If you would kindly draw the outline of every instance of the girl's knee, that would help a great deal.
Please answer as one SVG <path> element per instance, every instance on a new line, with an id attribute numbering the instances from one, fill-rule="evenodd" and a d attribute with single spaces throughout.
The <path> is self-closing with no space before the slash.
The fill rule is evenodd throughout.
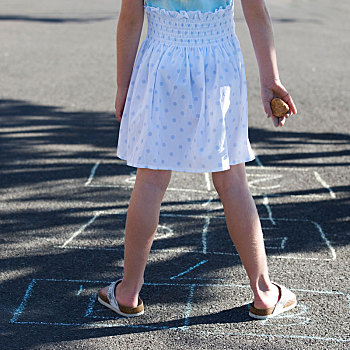
<path id="1" fill-rule="evenodd" d="M 212 173 L 212 177 L 213 183 L 215 188 L 219 194 L 224 192 L 228 190 L 233 187 L 247 185 L 247 182 L 245 170 L 245 163 L 230 166 L 230 169 L 224 171 L 214 172 Z"/>
<path id="2" fill-rule="evenodd" d="M 137 180 L 148 183 L 154 185 L 158 187 L 162 190 L 165 191 L 167 188 L 171 178 L 171 170 L 158 170 L 146 168 L 138 168 L 137 171 Z"/>

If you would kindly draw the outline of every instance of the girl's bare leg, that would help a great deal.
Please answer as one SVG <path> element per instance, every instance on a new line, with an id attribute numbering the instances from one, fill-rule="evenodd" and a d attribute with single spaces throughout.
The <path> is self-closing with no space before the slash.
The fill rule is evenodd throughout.
<path id="1" fill-rule="evenodd" d="M 142 168 L 138 168 L 134 187 L 130 201 L 126 220 L 125 233 L 124 256 L 124 268 L 123 281 L 117 285 L 116 292 L 116 298 L 119 303 L 128 306 L 133 307 L 137 306 L 139 293 L 142 287 L 144 281 L 143 276 L 147 260 L 158 225 L 160 208 L 163 197 L 171 178 L 171 170 L 155 170 Z M 106 294 L 107 286 L 101 291 Z"/>
<path id="2" fill-rule="evenodd" d="M 272 306 L 277 302 L 279 292 L 277 287 L 271 283 L 269 277 L 262 230 L 256 206 L 249 189 L 245 171 L 245 163 L 232 165 L 229 170 L 212 173 L 213 183 L 219 195 L 223 205 L 228 229 L 231 238 L 239 254 L 250 281 L 250 285 L 254 294 L 254 306 L 257 308 L 267 308 Z"/>

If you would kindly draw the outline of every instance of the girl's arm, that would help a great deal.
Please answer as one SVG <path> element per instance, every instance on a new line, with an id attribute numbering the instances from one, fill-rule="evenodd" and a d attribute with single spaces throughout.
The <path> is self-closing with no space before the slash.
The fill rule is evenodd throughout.
<path id="1" fill-rule="evenodd" d="M 291 113 L 296 114 L 297 112 L 296 107 L 291 97 L 288 92 L 281 83 L 278 71 L 276 53 L 271 22 L 269 14 L 265 4 L 265 0 L 241 0 L 244 14 L 250 33 L 259 68 L 262 100 L 263 100 L 264 109 L 268 117 L 272 117 L 273 122 L 275 126 L 283 126 L 285 122 L 285 118 L 289 117 Z M 289 105 L 290 111 L 285 117 L 281 118 L 274 117 L 271 110 L 270 102 L 273 97 L 280 97 Z"/>
<path id="2" fill-rule="evenodd" d="M 122 115 L 133 68 L 142 30 L 144 15 L 144 0 L 122 0 L 121 10 L 118 21 L 117 30 L 117 93 L 115 103 L 115 113 L 117 119 L 120 123 Z"/>

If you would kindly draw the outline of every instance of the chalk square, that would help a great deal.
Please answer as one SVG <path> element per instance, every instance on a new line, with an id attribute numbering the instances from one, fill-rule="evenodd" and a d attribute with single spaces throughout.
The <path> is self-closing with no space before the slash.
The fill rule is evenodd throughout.
<path id="1" fill-rule="evenodd" d="M 183 326 L 185 318 L 186 301 L 188 297 L 190 286 L 185 284 L 181 289 L 177 284 L 158 284 L 146 283 L 142 290 L 141 297 L 145 299 L 145 314 L 141 317 L 129 319 L 121 316 L 97 302 L 97 291 L 111 282 L 50 279 L 33 279 L 29 284 L 20 305 L 14 313 L 10 323 L 62 326 L 94 326 L 103 327 L 104 323 L 120 326 L 142 327 L 153 329 L 166 329 Z"/>
<path id="2" fill-rule="evenodd" d="M 14 314 L 13 320 L 18 323 L 58 324 L 56 325 L 76 324 L 80 323 L 85 314 L 87 308 L 84 306 L 89 304 L 89 294 L 87 293 L 84 281 L 76 281 L 53 279 L 33 279 L 27 289 L 21 304 Z"/>

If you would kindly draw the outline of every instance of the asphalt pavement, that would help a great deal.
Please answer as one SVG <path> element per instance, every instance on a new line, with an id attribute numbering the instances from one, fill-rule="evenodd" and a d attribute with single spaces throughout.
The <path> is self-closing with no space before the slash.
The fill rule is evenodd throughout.
<path id="1" fill-rule="evenodd" d="M 350 345 L 349 226 L 349 188 L 350 140 L 348 122 L 350 34 L 348 1 L 267 0 L 273 22 L 281 79 L 292 95 L 299 113 L 290 118 L 283 128 L 275 128 L 264 115 L 261 103 L 257 67 L 247 27 L 243 19 L 240 3 L 236 1 L 236 25 L 246 65 L 249 97 L 249 137 L 257 159 L 247 164 L 248 181 L 262 221 L 271 278 L 291 288 L 297 295 L 299 304 L 295 309 L 269 321 L 258 321 L 248 318 L 247 305 L 252 299 L 248 280 L 236 251 L 229 240 L 222 206 L 208 174 L 173 172 L 171 182 L 163 200 L 158 230 L 151 252 L 141 296 L 145 303 L 145 315 L 134 319 L 124 319 L 99 304 L 95 299 L 97 290 L 119 277 L 123 268 L 123 230 L 136 170 L 115 157 L 118 124 L 113 115 L 116 73 L 115 38 L 120 1 L 105 0 L 47 1 L 1 0 L 0 7 L 0 129 L 1 286 L 0 349 L 348 349 Z M 147 32 L 146 17 L 141 40 Z"/>

